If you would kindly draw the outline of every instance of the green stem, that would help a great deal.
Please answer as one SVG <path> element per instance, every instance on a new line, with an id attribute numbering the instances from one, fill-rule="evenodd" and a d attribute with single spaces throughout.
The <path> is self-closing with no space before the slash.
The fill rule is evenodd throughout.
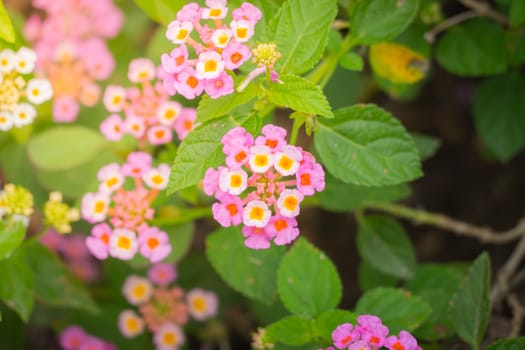
<path id="1" fill-rule="evenodd" d="M 301 120 L 301 118 L 295 118 L 294 120 L 289 144 L 292 145 L 296 145 L 299 130 L 302 125 L 304 121 Z"/>

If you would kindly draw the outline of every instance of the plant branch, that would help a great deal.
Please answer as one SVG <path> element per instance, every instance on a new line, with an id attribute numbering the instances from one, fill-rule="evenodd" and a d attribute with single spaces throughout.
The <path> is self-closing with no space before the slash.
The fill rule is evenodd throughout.
<path id="1" fill-rule="evenodd" d="M 523 319 L 525 315 L 525 311 L 522 305 L 515 294 L 510 294 L 507 299 L 508 303 L 512 310 L 513 315 L 512 322 L 512 327 L 508 337 L 513 338 L 517 337 L 521 334 L 521 330 L 523 323 Z"/>
<path id="2" fill-rule="evenodd" d="M 500 23 L 504 25 L 508 25 L 508 20 L 506 16 L 500 13 L 492 8 L 489 3 L 483 1 L 473 0 L 457 0 L 466 7 L 480 14 L 480 16 L 484 16 L 489 17 Z"/>
<path id="3" fill-rule="evenodd" d="M 418 223 L 435 226 L 457 234 L 463 236 L 476 238 L 485 243 L 503 244 L 517 239 L 520 237 L 525 237 L 525 218 L 521 219 L 516 226 L 506 231 L 499 232 L 487 227 L 476 226 L 462 221 L 457 220 L 441 214 L 433 213 L 418 209 L 414 209 L 394 203 L 368 202 L 364 204 L 364 208 L 378 210 L 400 217 L 412 220 Z"/>
<path id="4" fill-rule="evenodd" d="M 434 43 L 437 35 L 449 28 L 465 21 L 472 18 L 482 16 L 478 12 L 474 11 L 467 11 L 458 14 L 452 17 L 450 17 L 445 20 L 437 25 L 429 31 L 425 33 L 424 37 L 426 41 L 430 43 Z"/>
<path id="5" fill-rule="evenodd" d="M 506 294 L 510 289 L 510 281 L 520 264 L 522 260 L 525 255 L 525 236 L 523 236 L 510 256 L 498 273 L 491 295 L 491 301 L 493 305 L 498 303 Z"/>

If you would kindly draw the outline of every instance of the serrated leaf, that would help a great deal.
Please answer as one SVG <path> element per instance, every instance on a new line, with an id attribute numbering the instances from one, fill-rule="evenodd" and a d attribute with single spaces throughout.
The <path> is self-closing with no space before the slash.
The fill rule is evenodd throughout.
<path id="1" fill-rule="evenodd" d="M 449 265 L 428 264 L 418 267 L 415 277 L 406 283 L 405 288 L 421 298 L 432 306 L 432 313 L 422 325 L 416 330 L 414 335 L 419 339 L 432 340 L 436 340 L 451 337 L 454 333 L 454 328 L 448 317 L 448 305 L 453 295 L 458 288 L 464 272 L 464 268 L 458 265 Z"/>
<path id="2" fill-rule="evenodd" d="M 249 102 L 260 94 L 260 90 L 258 84 L 249 84 L 243 92 L 238 92 L 215 99 L 210 98 L 208 95 L 203 96 L 200 101 L 197 110 L 197 120 L 200 122 L 208 121 L 228 114 L 236 108 Z"/>
<path id="3" fill-rule="evenodd" d="M 414 274 L 416 266 L 415 252 L 411 242 L 403 227 L 394 220 L 382 215 L 372 215 L 359 220 L 359 229 L 357 235 L 357 246 L 359 253 L 365 261 L 380 271 L 389 275 L 403 279 L 410 279 Z"/>
<path id="4" fill-rule="evenodd" d="M 503 161 L 507 161 L 522 151 L 525 146 L 525 119 L 523 116 L 525 113 L 525 100 L 523 97 L 523 92 L 525 88 L 525 75 L 506 74 L 506 75 L 496 77 L 485 80 L 477 87 L 474 97 L 473 106 L 475 125 L 478 132 L 489 149 L 495 154 L 497 158 Z"/>
<path id="5" fill-rule="evenodd" d="M 337 5 L 335 0 L 290 0 L 285 2 L 276 16 L 267 27 L 263 35 L 263 41 L 267 42 L 274 41 L 277 45 L 277 50 L 283 55 L 277 62 L 278 71 L 284 73 L 289 73 L 300 74 L 309 71 L 318 61 L 322 56 L 327 40 L 329 29 L 337 13 Z"/>
<path id="6" fill-rule="evenodd" d="M 488 346 L 487 350 L 521 350 L 525 349 L 525 337 L 518 337 L 520 338 L 512 339 L 502 339 Z"/>
<path id="7" fill-rule="evenodd" d="M 310 321 L 300 316 L 289 316 L 271 324 L 266 328 L 268 337 L 270 337 L 273 341 L 294 346 L 302 345 L 312 341 L 312 331 Z"/>
<path id="8" fill-rule="evenodd" d="M 398 184 L 412 180 L 422 175 L 420 160 L 417 149 L 412 139 L 400 123 L 389 113 L 379 107 L 371 105 L 358 105 L 337 110 L 333 120 L 318 119 L 318 128 L 314 140 L 315 146 L 325 166 L 331 174 L 347 183 L 366 186 L 381 186 Z"/>
<path id="9" fill-rule="evenodd" d="M 16 38 L 14 29 L 10 18 L 4 6 L 3 1 L 0 1 L 0 39 L 1 39 L 9 43 L 15 43 Z"/>
<path id="10" fill-rule="evenodd" d="M 225 282 L 233 288 L 245 295 L 265 303 L 269 303 L 275 295 L 276 289 L 276 284 L 277 268 L 285 251 L 282 247 L 274 246 L 267 250 L 254 250 L 244 246 L 242 234 L 239 227 L 221 228 L 209 235 L 206 241 L 206 254 L 211 264 Z"/>
<path id="11" fill-rule="evenodd" d="M 284 305 L 290 312 L 297 315 L 309 317 L 314 317 L 325 311 L 335 308 L 340 301 L 342 288 L 340 278 L 334 265 L 327 256 L 309 243 L 304 239 L 300 238 L 283 258 L 279 267 L 278 276 L 278 288 L 279 294 Z"/>
<path id="12" fill-rule="evenodd" d="M 507 67 L 507 58 L 505 44 L 505 37 L 504 32 L 500 25 L 488 19 L 473 19 L 449 29 L 439 40 L 436 45 L 436 57 L 438 61 L 446 70 L 457 75 L 474 77 L 492 75 L 503 73 Z"/>
<path id="13" fill-rule="evenodd" d="M 298 76 L 288 75 L 284 75 L 279 77 L 283 84 L 275 83 L 271 85 L 268 95 L 268 99 L 273 103 L 281 107 L 290 108 L 298 112 L 315 115 L 320 115 L 330 119 L 334 117 L 329 104 L 320 87 L 316 85 L 308 80 Z"/>
<path id="14" fill-rule="evenodd" d="M 325 179 L 325 189 L 317 194 L 319 201 L 319 205 L 323 208 L 332 211 L 349 211 L 358 208 L 366 202 L 370 201 L 379 202 L 392 202 L 407 197 L 410 193 L 409 185 L 403 184 L 388 186 L 374 187 L 362 186 L 345 183 L 337 179 L 330 174 L 326 174 Z"/>
<path id="15" fill-rule="evenodd" d="M 26 260 L 34 274 L 35 278 L 34 292 L 36 297 L 44 303 L 63 307 L 81 309 L 93 313 L 98 313 L 98 308 L 81 282 L 74 278 L 62 262 L 51 252 L 46 248 L 35 241 L 28 241 L 19 248 L 23 253 Z"/>
<path id="16" fill-rule="evenodd" d="M 221 140 L 225 133 L 236 126 L 242 126 L 246 128 L 248 132 L 255 133 L 258 126 L 256 116 L 250 118 L 245 117 L 237 119 L 230 117 L 224 117 L 216 119 L 204 124 L 191 132 L 182 142 L 177 151 L 177 154 L 173 165 L 167 192 L 170 194 L 178 190 L 197 184 L 204 176 L 207 169 L 211 167 L 216 167 L 225 162 L 225 156 L 222 150 L 222 145 Z"/>
<path id="17" fill-rule="evenodd" d="M 401 33 L 411 22 L 417 13 L 419 5 L 419 0 L 364 0 L 356 2 L 355 6 L 351 7 L 351 34 L 359 44 L 371 44 L 392 39 Z"/>
<path id="18" fill-rule="evenodd" d="M 418 133 L 410 133 L 411 136 L 418 150 L 421 160 L 425 160 L 432 157 L 436 153 L 440 146 L 442 142 L 438 138 Z"/>
<path id="19" fill-rule="evenodd" d="M 381 318 L 383 322 L 390 329 L 390 333 L 397 333 L 402 330 L 412 331 L 418 327 L 431 313 L 431 307 L 419 297 L 411 295 L 399 289 L 391 288 L 384 288 L 380 287 L 366 292 L 358 301 L 354 312 L 360 314 L 369 314 L 376 315 Z"/>
<path id="20" fill-rule="evenodd" d="M 480 348 L 480 344 L 486 331 L 491 308 L 490 299 L 490 262 L 488 254 L 484 252 L 475 260 L 469 268 L 464 277 L 450 304 L 449 313 L 450 318 L 459 336 L 476 350 Z"/>
<path id="21" fill-rule="evenodd" d="M 107 142 L 99 132 L 82 126 L 71 125 L 69 126 L 57 126 L 47 130 L 31 138 L 27 144 L 27 150 L 29 158 L 34 165 L 42 170 L 50 171 L 67 170 L 83 164 L 99 155 L 107 144 Z"/>
<path id="22" fill-rule="evenodd" d="M 323 312 L 314 319 L 312 325 L 315 339 L 319 339 L 326 344 L 326 346 L 333 344 L 332 337 L 332 333 L 338 325 L 345 323 L 357 324 L 357 319 L 358 315 L 349 311 L 345 310 L 336 309 Z"/>
<path id="23" fill-rule="evenodd" d="M 398 283 L 398 279 L 388 274 L 383 273 L 364 260 L 362 260 L 359 265 L 358 274 L 359 286 L 362 291 L 367 291 L 379 287 L 393 287 Z"/>
<path id="24" fill-rule="evenodd" d="M 11 308 L 18 313 L 21 319 L 25 322 L 27 322 L 32 311 L 33 307 L 33 299 L 34 277 L 33 273 L 24 260 L 23 255 L 15 253 L 8 259 L 0 261 L 0 276 L 2 276 L 2 283 L 0 283 L 0 298 Z"/>
<path id="25" fill-rule="evenodd" d="M 25 237 L 26 231 L 26 226 L 22 222 L 15 220 L 8 221 L 2 220 L 0 223 L 0 260 L 8 257 L 23 241 Z"/>
<path id="26" fill-rule="evenodd" d="M 509 16 L 510 24 L 513 26 L 519 26 L 525 24 L 525 2 L 522 0 L 512 0 L 509 12 Z"/>
<path id="27" fill-rule="evenodd" d="M 165 25 L 169 24 L 171 21 L 176 19 L 176 13 L 188 2 L 180 0 L 134 0 L 137 5 L 152 19 L 157 22 Z"/>

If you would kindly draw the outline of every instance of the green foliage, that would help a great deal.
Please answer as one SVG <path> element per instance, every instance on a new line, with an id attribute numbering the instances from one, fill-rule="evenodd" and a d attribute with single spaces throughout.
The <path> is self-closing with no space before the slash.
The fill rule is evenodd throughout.
<path id="1" fill-rule="evenodd" d="M 232 94 L 213 99 L 206 95 L 202 97 L 197 109 L 197 120 L 202 122 L 214 119 L 228 114 L 236 108 L 247 103 L 257 97 L 261 92 L 259 87 L 256 83 L 251 83 L 241 92 Z"/>
<path id="2" fill-rule="evenodd" d="M 100 155 L 101 151 L 107 146 L 107 142 L 99 132 L 82 126 L 70 125 L 72 126 L 57 126 L 47 130 L 32 137 L 27 144 L 27 152 L 32 163 L 39 169 L 48 171 L 67 170 L 79 166 Z"/>
<path id="3" fill-rule="evenodd" d="M 355 6 L 350 7 L 351 27 L 351 33 L 355 41 L 361 44 L 371 44 L 392 39 L 401 33 L 409 25 L 416 15 L 419 7 L 419 0 L 407 0 L 403 1 L 393 0 L 363 0 L 355 2 Z"/>
<path id="4" fill-rule="evenodd" d="M 211 167 L 217 167 L 224 162 L 225 157 L 222 151 L 222 145 L 221 140 L 225 133 L 236 126 L 242 126 L 252 133 L 256 133 L 258 126 L 257 118 L 253 117 L 242 117 L 236 119 L 232 117 L 224 117 L 212 120 L 206 123 L 191 132 L 182 142 L 178 150 L 172 169 L 170 180 L 168 187 L 168 193 L 172 193 L 181 189 L 197 184 L 204 176 L 207 169 Z"/>
<path id="5" fill-rule="evenodd" d="M 333 343 L 331 335 L 334 329 L 339 325 L 344 323 L 348 323 L 357 324 L 357 319 L 358 315 L 352 312 L 345 310 L 336 309 L 334 310 L 329 310 L 322 313 L 316 317 L 312 321 L 312 330 L 314 334 L 314 338 L 326 345 Z"/>
<path id="6" fill-rule="evenodd" d="M 273 247 L 267 250 L 255 250 L 249 249 L 244 246 L 242 233 L 238 227 L 220 229 L 209 235 L 206 242 L 206 253 L 209 260 L 212 265 L 225 282 L 238 291 L 247 296 L 258 300 L 265 303 L 270 303 L 275 296 L 276 288 L 277 268 L 284 253 L 284 249 L 280 247 Z"/>
<path id="7" fill-rule="evenodd" d="M 320 115 L 329 118 L 335 117 L 326 98 L 321 90 L 318 86 L 307 80 L 298 76 L 288 75 L 278 77 L 284 84 L 272 84 L 269 90 L 268 98 L 270 102 L 282 107 L 290 108 L 298 112 L 315 115 Z"/>
<path id="8" fill-rule="evenodd" d="M 359 226 L 357 237 L 357 245 L 359 253 L 363 260 L 378 270 L 388 275 L 402 279 L 409 279 L 414 275 L 416 266 L 415 252 L 409 238 L 402 227 L 394 220 L 384 216 L 378 215 L 373 215 L 358 220 Z"/>
<path id="9" fill-rule="evenodd" d="M 499 159 L 503 161 L 508 161 L 518 153 L 525 147 L 525 118 L 522 117 L 525 113 L 525 101 L 522 94 L 525 88 L 525 76 L 518 74 L 507 74 L 500 76 L 488 79 L 483 82 L 477 87 L 474 99 L 474 121 L 478 132 L 489 149 Z"/>
<path id="10" fill-rule="evenodd" d="M 449 310 L 450 314 L 450 318 L 456 330 L 457 334 L 473 348 L 477 350 L 480 348 L 480 344 L 485 333 L 488 322 L 491 307 L 490 300 L 490 262 L 488 254 L 486 252 L 478 256 L 467 271 L 460 285 L 452 299 Z"/>
<path id="11" fill-rule="evenodd" d="M 34 280 L 35 278 L 33 272 L 28 266 L 24 260 L 22 255 L 15 253 L 8 259 L 0 261 L 0 276 L 2 276 L 2 283 L 0 283 L 0 298 L 11 308 L 17 313 L 24 322 L 27 322 L 32 311 L 34 302 L 33 296 Z"/>
<path id="12" fill-rule="evenodd" d="M 398 279 L 388 274 L 383 273 L 364 260 L 362 260 L 359 265 L 358 272 L 359 286 L 362 291 L 367 291 L 379 287 L 393 287 L 398 283 Z"/>
<path id="13" fill-rule="evenodd" d="M 519 26 L 525 24 L 525 2 L 520 0 L 512 0 L 509 15 L 510 22 L 512 26 Z"/>
<path id="14" fill-rule="evenodd" d="M 419 152 L 421 160 L 425 160 L 433 157 L 441 145 L 441 141 L 437 138 L 430 136 L 418 133 L 410 133 L 411 136 Z"/>
<path id="15" fill-rule="evenodd" d="M 406 293 L 399 289 L 391 288 L 376 288 L 365 293 L 358 301 L 355 310 L 356 314 L 371 314 L 376 315 L 381 318 L 384 324 L 387 325 L 391 333 L 397 333 L 401 330 L 414 331 L 430 314 L 432 309 L 427 303 L 420 298 Z"/>
<path id="16" fill-rule="evenodd" d="M 277 62 L 278 71 L 282 73 L 290 73 L 299 74 L 307 72 L 318 62 L 325 48 L 328 36 L 329 29 L 337 13 L 337 4 L 335 0 L 289 0 L 283 4 L 280 10 L 267 27 L 263 36 L 263 42 L 274 41 L 277 46 L 277 50 L 283 55 Z"/>
<path id="17" fill-rule="evenodd" d="M 279 267 L 278 276 L 278 291 L 284 306 L 292 313 L 300 316 L 313 317 L 325 311 L 335 308 L 339 302 L 341 297 L 342 289 L 341 282 L 335 267 L 328 257 L 305 240 L 300 237 L 283 259 Z"/>
<path id="18" fill-rule="evenodd" d="M 342 56 L 341 57 L 339 61 L 339 64 L 344 68 L 351 71 L 362 71 L 364 67 L 364 63 L 362 57 L 358 54 L 354 52 L 348 52 Z"/>
<path id="19" fill-rule="evenodd" d="M 417 149 L 412 139 L 399 122 L 389 113 L 374 105 L 356 105 L 351 107 L 336 110 L 334 120 L 318 120 L 318 128 L 314 140 L 315 146 L 325 166 L 331 174 L 347 183 L 368 186 L 381 186 L 398 184 L 412 180 L 422 175 L 420 161 Z"/>
<path id="20" fill-rule="evenodd" d="M 520 338 L 512 339 L 502 339 L 488 346 L 487 350 L 520 350 L 525 348 L 525 337 L 518 337 Z"/>
<path id="21" fill-rule="evenodd" d="M 0 1 L 0 39 L 9 43 L 15 43 L 16 38 L 14 29 L 10 18 L 4 6 L 3 1 Z"/>
<path id="22" fill-rule="evenodd" d="M 267 327 L 268 336 L 274 341 L 289 345 L 301 345 L 306 344 L 312 341 L 311 321 L 300 316 L 289 316 L 278 321 L 272 324 Z"/>
<path id="23" fill-rule="evenodd" d="M 171 21 L 176 19 L 176 15 L 177 11 L 181 9 L 187 2 L 180 0 L 134 0 L 137 5 L 152 19 L 157 22 L 165 25 L 169 24 Z"/>
<path id="24" fill-rule="evenodd" d="M 438 40 L 436 47 L 436 57 L 439 63 L 447 70 L 452 73 L 462 76 L 468 76 L 472 77 L 493 75 L 503 73 L 507 67 L 507 58 L 504 32 L 500 25 L 488 19 L 473 19 L 449 29 L 445 35 Z"/>
<path id="25" fill-rule="evenodd" d="M 0 223 L 0 260 L 7 258 L 22 242 L 24 240 L 26 232 L 26 226 L 20 221 L 13 221 L 15 220 L 8 221 L 2 220 Z"/>
<path id="26" fill-rule="evenodd" d="M 170 254 L 162 261 L 166 262 L 178 262 L 186 254 L 190 247 L 193 236 L 194 226 L 192 222 L 188 222 L 182 224 L 166 227 L 160 226 L 161 229 L 167 232 L 172 250 Z"/>

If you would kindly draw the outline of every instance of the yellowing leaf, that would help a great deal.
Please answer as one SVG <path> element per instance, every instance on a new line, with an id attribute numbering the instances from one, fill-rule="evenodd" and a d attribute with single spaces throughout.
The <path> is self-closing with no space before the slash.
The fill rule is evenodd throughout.
<path id="1" fill-rule="evenodd" d="M 395 83 L 408 84 L 412 84 L 421 80 L 425 75 L 428 68 L 428 61 L 420 54 L 412 50 L 405 46 L 394 43 L 386 42 L 370 45 L 369 60 L 373 71 L 379 76 L 387 79 Z"/>

